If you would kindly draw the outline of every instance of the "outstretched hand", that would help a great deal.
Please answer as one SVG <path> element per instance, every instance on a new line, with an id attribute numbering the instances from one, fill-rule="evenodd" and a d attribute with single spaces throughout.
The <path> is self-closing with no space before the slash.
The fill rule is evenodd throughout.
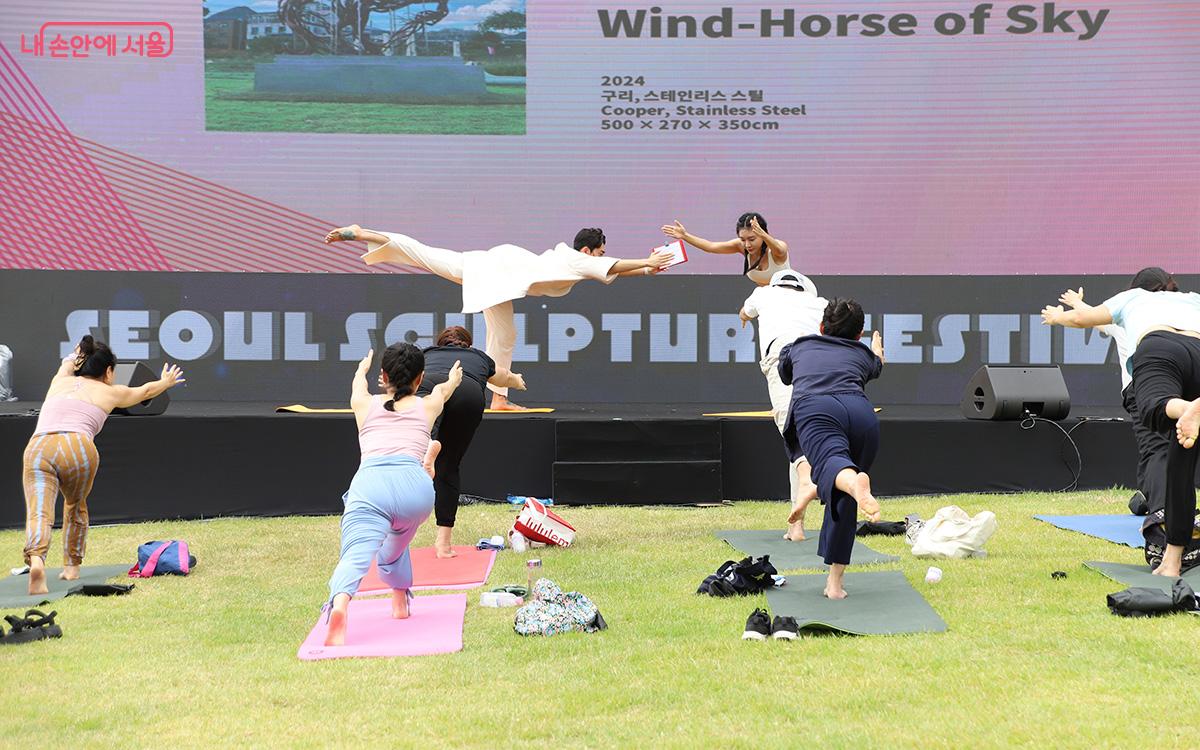
<path id="1" fill-rule="evenodd" d="M 1060 295 L 1059 300 L 1063 305 L 1073 308 L 1080 306 L 1084 302 L 1083 287 L 1081 287 L 1077 290 L 1068 289 Z"/>
<path id="2" fill-rule="evenodd" d="M 446 381 L 450 391 L 453 392 L 461 384 L 463 377 L 463 371 L 459 360 L 456 360 L 449 373 L 447 381 Z"/>
<path id="3" fill-rule="evenodd" d="M 661 251 L 653 253 L 648 259 L 652 272 L 658 272 L 666 269 L 674 260 L 674 254 L 670 252 Z"/>
<path id="4" fill-rule="evenodd" d="M 183 371 L 176 365 L 169 365 L 164 362 L 160 378 L 165 384 L 168 389 L 178 384 L 186 382 L 183 376 Z"/>
<path id="5" fill-rule="evenodd" d="M 1052 306 L 1048 305 L 1041 311 L 1042 321 L 1044 325 L 1053 325 L 1058 324 L 1065 313 L 1063 305 Z"/>
<path id="6" fill-rule="evenodd" d="M 683 225 L 676 219 L 672 224 L 662 226 L 661 231 L 665 234 L 676 239 L 683 239 L 687 233 Z"/>
<path id="7" fill-rule="evenodd" d="M 882 360 L 884 357 L 884 348 L 880 331 L 877 330 L 872 332 L 871 347 L 872 351 Z"/>
<path id="8" fill-rule="evenodd" d="M 369 349 L 367 353 L 358 365 L 358 371 L 365 374 L 365 373 L 370 366 L 373 360 L 373 349 Z M 382 372 L 379 379 L 382 381 Z"/>

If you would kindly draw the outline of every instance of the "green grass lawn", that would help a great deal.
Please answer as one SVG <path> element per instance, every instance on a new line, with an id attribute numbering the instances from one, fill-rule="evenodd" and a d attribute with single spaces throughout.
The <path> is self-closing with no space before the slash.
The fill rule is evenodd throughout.
<path id="1" fill-rule="evenodd" d="M 525 87 L 488 87 L 491 94 L 512 101 L 492 104 L 428 105 L 351 102 L 263 101 L 232 98 L 252 94 L 254 73 L 210 64 L 206 74 L 206 130 L 213 131 L 336 133 L 393 134 L 523 135 L 525 131 Z"/>
<path id="2" fill-rule="evenodd" d="M 1126 491 L 1064 494 L 901 499 L 885 502 L 885 519 L 916 512 L 927 518 L 944 504 L 996 511 L 1000 525 L 984 560 L 943 561 L 944 580 L 933 586 L 922 581 L 928 562 L 912 558 L 900 537 L 869 539 L 870 546 L 903 558 L 882 568 L 902 570 L 950 626 L 946 634 L 890 637 L 807 637 L 793 643 L 739 641 L 746 615 L 765 598 L 713 599 L 692 593 L 703 577 L 736 553 L 711 536 L 714 529 L 778 527 L 783 503 L 743 503 L 721 508 L 563 508 L 580 533 L 574 549 L 500 554 L 489 584 L 524 581 L 524 558 L 540 556 L 547 576 L 594 598 L 611 627 L 606 633 L 523 639 L 512 631 L 512 611 L 478 608 L 478 590 L 469 593 L 464 652 L 442 656 L 301 663 L 294 654 L 315 620 L 338 549 L 337 517 L 174 522 L 94 528 L 89 537 L 89 563 L 130 563 L 137 544 L 152 539 L 188 539 L 200 562 L 192 577 L 144 580 L 130 596 L 98 599 L 74 597 L 55 603 L 66 637 L 0 651 L 0 677 L 10 690 L 0 722 L 5 747 L 263 746 L 534 747 L 1078 747 L 1195 747 L 1198 618 L 1186 614 L 1140 621 L 1109 615 L 1103 596 L 1122 587 L 1081 566 L 1085 559 L 1138 562 L 1142 552 L 1053 528 L 1030 518 L 1035 513 L 1123 513 Z M 513 515 L 507 507 L 461 508 L 457 539 L 465 542 L 503 531 Z M 21 533 L 0 531 L 0 546 L 17 565 Z M 417 544 L 432 543 L 431 522 L 418 533 Z M 1053 570 L 1067 571 L 1067 580 L 1050 580 Z"/>

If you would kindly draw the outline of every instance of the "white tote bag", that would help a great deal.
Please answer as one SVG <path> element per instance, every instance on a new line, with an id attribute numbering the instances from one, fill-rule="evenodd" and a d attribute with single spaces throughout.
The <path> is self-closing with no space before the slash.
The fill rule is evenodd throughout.
<path id="1" fill-rule="evenodd" d="M 996 531 L 998 526 L 994 513 L 985 510 L 972 517 L 957 506 L 947 506 L 938 510 L 934 517 L 924 524 L 917 535 L 912 547 L 913 556 L 925 558 L 964 558 L 982 555 L 984 545 Z"/>

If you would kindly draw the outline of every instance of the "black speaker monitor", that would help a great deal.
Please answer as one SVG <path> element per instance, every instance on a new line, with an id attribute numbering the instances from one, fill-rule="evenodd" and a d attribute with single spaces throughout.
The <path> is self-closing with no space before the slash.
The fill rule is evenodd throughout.
<path id="1" fill-rule="evenodd" d="M 135 387 L 157 380 L 158 376 L 144 363 L 140 361 L 119 361 L 114 368 L 114 384 Z M 162 414 L 169 404 L 170 399 L 167 391 L 151 399 L 143 401 L 131 407 L 114 409 L 112 413 L 127 415 L 149 416 Z"/>
<path id="2" fill-rule="evenodd" d="M 1066 419 L 1070 411 L 1070 397 L 1060 369 L 1056 366 L 983 366 L 968 381 L 960 406 L 961 412 L 967 419 L 992 420 L 1021 420 L 1029 413 L 1050 420 Z"/>

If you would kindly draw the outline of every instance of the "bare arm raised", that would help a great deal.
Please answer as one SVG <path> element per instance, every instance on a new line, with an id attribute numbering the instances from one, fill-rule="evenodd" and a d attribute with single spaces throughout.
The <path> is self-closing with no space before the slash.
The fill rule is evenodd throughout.
<path id="1" fill-rule="evenodd" d="M 429 396 L 422 400 L 426 410 L 427 420 L 431 428 L 441 414 L 446 403 L 463 380 L 463 373 L 460 362 L 456 360 L 449 373 L 448 378 L 445 382 L 439 384 L 433 388 Z"/>

